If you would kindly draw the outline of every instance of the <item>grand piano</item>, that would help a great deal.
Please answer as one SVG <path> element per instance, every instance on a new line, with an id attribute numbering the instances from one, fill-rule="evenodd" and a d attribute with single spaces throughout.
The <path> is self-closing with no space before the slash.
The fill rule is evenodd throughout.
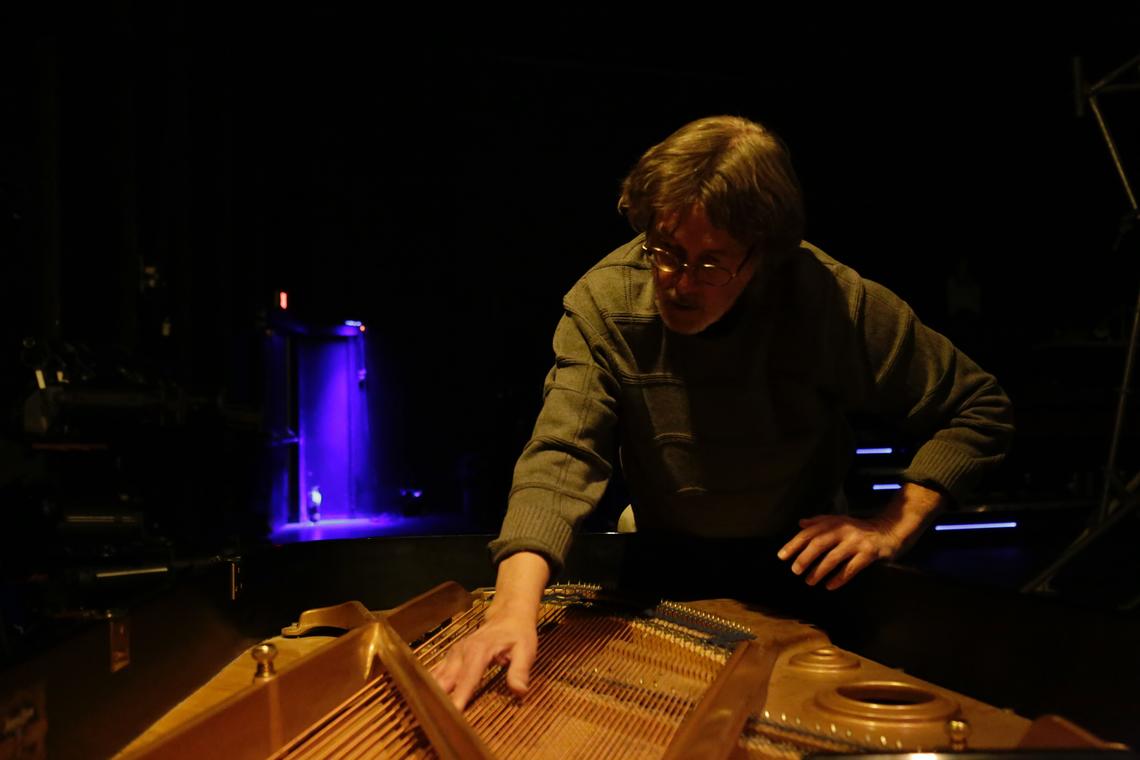
<path id="1" fill-rule="evenodd" d="M 662 597 L 749 626 L 760 644 L 771 644 L 770 626 L 802 622 L 826 637 L 805 651 L 831 649 L 857 658 L 869 672 L 896 674 L 887 681 L 937 685 L 929 689 L 984 710 L 1012 712 L 1010 724 L 1027 730 L 1028 720 L 1058 713 L 1098 738 L 1084 748 L 1137 742 L 1138 633 L 1135 620 L 1062 602 L 936 579 L 902 566 L 876 566 L 839 593 L 806 588 L 774 559 L 775 547 L 751 542 L 696 542 L 611 534 L 581 535 L 559 581 L 587 583 L 612 592 L 633 610 L 650 610 Z M 298 619 L 301 611 L 356 600 L 370 610 L 391 610 L 447 580 L 469 590 L 493 585 L 483 535 L 385 538 L 260 547 L 189 573 L 119 619 L 94 623 L 80 638 L 4 674 L 0 687 L 8 716 L 24 716 L 24 746 L 39 746 L 51 757 L 106 757 L 120 751 L 171 708 L 233 661 L 247 662 L 249 683 L 258 664 L 245 652 Z M 884 705 L 925 701 L 890 689 L 863 698 Z M 869 748 L 856 742 L 847 749 L 864 752 Z M 316 633 L 342 633 L 323 625 Z M 954 744 L 948 734 L 942 750 Z"/>

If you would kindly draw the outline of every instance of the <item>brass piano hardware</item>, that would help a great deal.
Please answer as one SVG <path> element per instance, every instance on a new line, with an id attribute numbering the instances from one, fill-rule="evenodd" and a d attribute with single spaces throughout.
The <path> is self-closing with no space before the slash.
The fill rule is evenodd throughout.
<path id="1" fill-rule="evenodd" d="M 845 684 L 817 693 L 815 701 L 819 708 L 846 721 L 852 718 L 866 721 L 898 723 L 944 722 L 958 713 L 958 705 L 946 697 L 914 685 L 893 681 L 865 681 Z"/>
<path id="2" fill-rule="evenodd" d="M 110 661 L 110 672 L 115 673 L 128 667 L 130 663 L 130 646 L 129 621 L 127 617 L 108 610 L 106 617 L 108 621 L 109 631 Z"/>
<path id="3" fill-rule="evenodd" d="M 388 612 L 371 612 L 360 601 L 351 601 L 332 606 L 307 610 L 301 614 L 297 622 L 282 629 L 282 636 L 297 637 L 315 629 L 330 628 L 349 630 L 372 622 L 383 615 L 405 641 L 413 641 L 436 627 L 454 615 L 471 607 L 473 595 L 455 582 L 449 581 L 443 583 Z"/>
<path id="4" fill-rule="evenodd" d="M 267 642 L 257 645 L 251 649 L 251 655 L 257 664 L 256 671 L 254 677 L 254 682 L 268 680 L 274 678 L 277 674 L 274 664 L 274 660 L 278 653 L 275 645 Z"/>
<path id="5" fill-rule="evenodd" d="M 971 727 L 968 721 L 961 718 L 949 720 L 946 725 L 947 734 L 950 740 L 950 750 L 958 752 L 967 750 L 967 742 L 970 732 Z"/>
<path id="6" fill-rule="evenodd" d="M 282 635 L 288 637 L 300 636 L 314 629 L 323 628 L 336 628 L 349 630 L 371 622 L 375 619 L 372 613 L 362 604 L 358 601 L 350 601 L 337 605 L 309 610 L 300 615 L 298 622 L 286 627 L 282 628 Z"/>
<path id="7" fill-rule="evenodd" d="M 833 675 L 846 671 L 856 671 L 860 666 L 860 661 L 855 657 L 841 651 L 833 646 L 819 648 L 808 652 L 802 652 L 795 655 L 789 660 L 789 666 L 806 672 Z"/>

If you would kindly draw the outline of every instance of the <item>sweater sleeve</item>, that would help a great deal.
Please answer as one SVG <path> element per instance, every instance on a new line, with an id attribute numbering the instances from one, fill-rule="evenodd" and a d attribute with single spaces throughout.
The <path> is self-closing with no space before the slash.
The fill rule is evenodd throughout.
<path id="1" fill-rule="evenodd" d="M 555 573 L 561 570 L 577 525 L 593 510 L 604 493 L 612 471 L 612 458 L 616 444 L 618 386 L 606 360 L 605 342 L 588 320 L 568 308 L 554 334 L 555 363 L 545 381 L 543 406 L 530 439 L 517 462 L 507 510 L 500 536 L 489 545 L 495 563 L 518 551 L 532 551 L 545 556 Z"/>
<path id="2" fill-rule="evenodd" d="M 854 323 L 870 379 L 870 410 L 903 419 L 903 431 L 922 441 L 903 477 L 910 481 L 943 489 L 959 502 L 986 472 L 1001 461 L 1014 434 L 1010 401 L 993 376 L 987 373 L 943 336 L 922 324 L 908 305 L 884 287 L 865 280 L 853 307 Z"/>

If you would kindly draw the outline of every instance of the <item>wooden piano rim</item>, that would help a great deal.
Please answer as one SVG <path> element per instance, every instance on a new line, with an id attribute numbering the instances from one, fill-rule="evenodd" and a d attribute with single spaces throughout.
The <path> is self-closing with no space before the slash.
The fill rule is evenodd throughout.
<path id="1" fill-rule="evenodd" d="M 306 657 L 286 665 L 272 679 L 253 683 L 178 727 L 175 731 L 152 744 L 122 757 L 128 760 L 159 756 L 172 759 L 196 757 L 218 748 L 185 741 L 188 736 L 228 736 L 228 751 L 242 750 L 230 757 L 267 758 L 336 709 L 344 699 L 383 673 L 392 673 L 390 652 L 382 659 L 380 653 L 421 637 L 441 622 L 471 607 L 473 596 L 454 583 L 447 583 L 398 607 L 382 619 L 361 625 L 320 647 Z M 726 722 L 723 691 L 727 688 L 731 695 L 726 702 L 741 707 L 755 699 L 755 688 L 750 698 L 741 697 L 744 680 L 728 676 L 707 692 L 698 709 L 693 710 L 676 735 L 667 757 L 727 756 L 740 732 L 739 724 L 714 753 L 702 737 L 712 732 L 724 736 Z M 441 757 L 492 757 L 409 650 L 400 666 L 421 671 L 411 690 L 431 694 L 426 712 L 421 706 L 418 717 L 425 733 L 438 734 L 439 728 L 459 740 L 447 741 L 432 736 L 432 744 Z M 304 710 L 288 715 L 270 710 L 269 726 L 263 731 L 256 721 L 242 721 L 242 714 L 288 690 L 288 683 L 304 662 L 307 670 L 326 668 L 326 672 L 345 671 L 344 678 L 330 680 L 343 685 L 335 695 L 309 699 Z M 1067 747 L 1121 749 L 1121 745 L 1106 743 L 1057 716 L 1045 716 L 1034 723 L 1022 741 L 1026 747 Z M 758 682 L 765 686 L 779 650 L 752 647 L 751 662 L 746 668 L 753 686 Z M 212 723 L 240 726 L 245 731 L 235 743 L 233 731 Z M 729 722 L 743 724 L 748 714 L 737 709 Z M 740 647 L 733 659 L 744 660 L 749 647 Z M 455 714 L 449 718 L 445 713 L 449 708 Z M 399 623 L 399 631 L 388 620 Z"/>
<path id="2" fill-rule="evenodd" d="M 281 667 L 273 678 L 254 682 L 180 725 L 169 734 L 148 745 L 121 756 L 118 760 L 136 760 L 149 757 L 201 757 L 215 747 L 191 743 L 194 737 L 226 735 L 241 737 L 231 744 L 236 757 L 266 758 L 333 710 L 345 699 L 379 675 L 379 654 L 384 636 L 378 620 L 357 627 L 321 646 L 305 657 Z M 403 604 L 384 615 L 397 639 L 407 643 L 423 636 L 442 621 L 470 608 L 474 597 L 455 582 L 447 582 Z M 270 716 L 268 728 L 263 732 L 257 721 L 241 719 L 244 714 L 256 711 L 261 705 L 280 704 L 279 694 L 289 693 L 289 685 L 302 666 L 306 670 L 323 667 L 329 673 L 340 672 L 340 678 L 329 678 L 340 686 L 334 695 L 314 695 L 307 701 L 296 700 L 287 706 L 297 708 L 287 715 L 266 709 Z"/>

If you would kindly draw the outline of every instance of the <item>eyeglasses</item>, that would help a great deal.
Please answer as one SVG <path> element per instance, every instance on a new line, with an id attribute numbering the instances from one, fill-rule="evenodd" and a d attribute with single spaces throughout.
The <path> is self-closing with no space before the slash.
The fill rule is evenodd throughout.
<path id="1" fill-rule="evenodd" d="M 726 285 L 738 276 L 753 252 L 751 246 L 735 272 L 719 265 L 705 262 L 694 264 L 687 263 L 676 253 L 667 249 L 643 243 L 642 250 L 656 269 L 662 274 L 672 276 L 687 270 L 702 285 L 718 287 Z"/>

